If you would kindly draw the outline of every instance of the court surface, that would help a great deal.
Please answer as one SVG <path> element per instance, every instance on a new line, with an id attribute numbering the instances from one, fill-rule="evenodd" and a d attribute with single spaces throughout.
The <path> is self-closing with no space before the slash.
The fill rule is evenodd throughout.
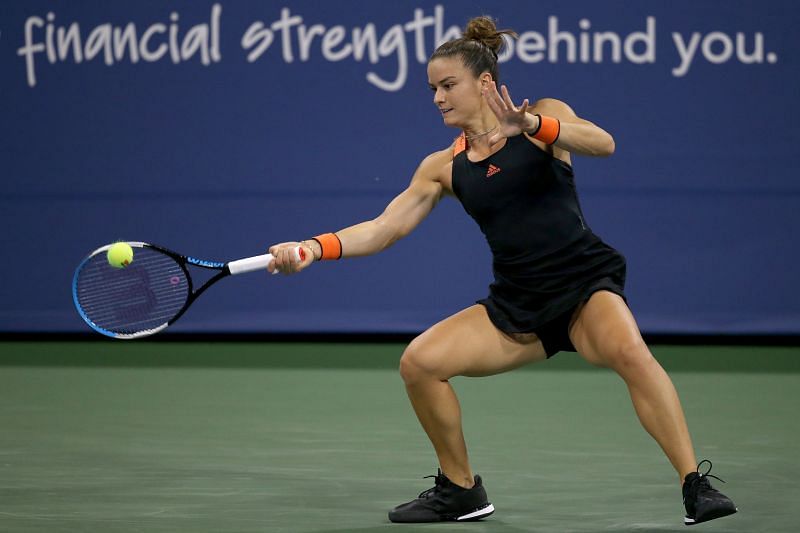
<path id="1" fill-rule="evenodd" d="M 611 372 L 591 368 L 572 354 L 560 354 L 553 360 L 496 377 L 452 380 L 464 410 L 464 427 L 473 466 L 481 474 L 497 513 L 483 522 L 467 524 L 391 525 L 386 510 L 429 488 L 437 466 L 433 451 L 414 417 L 396 368 L 402 344 L 194 342 L 120 342 L 100 340 L 93 342 L 0 342 L 0 531 L 297 532 L 496 532 L 685 531 L 678 480 L 657 446 L 638 424 L 622 381 Z M 652 350 L 672 376 L 683 401 L 699 458 L 712 459 L 715 473 L 729 483 L 720 486 L 740 507 L 737 515 L 694 527 L 690 531 L 800 531 L 800 466 L 797 459 L 800 430 L 800 348 L 652 346 Z"/>

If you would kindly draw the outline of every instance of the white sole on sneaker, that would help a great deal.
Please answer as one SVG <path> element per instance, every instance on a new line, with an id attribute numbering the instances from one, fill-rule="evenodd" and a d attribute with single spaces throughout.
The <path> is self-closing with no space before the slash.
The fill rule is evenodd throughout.
<path id="1" fill-rule="evenodd" d="M 734 514 L 738 512 L 738 508 L 734 508 L 734 510 L 725 512 L 717 513 L 706 516 L 703 520 L 699 522 L 695 519 L 687 516 L 684 517 L 684 524 L 687 526 L 695 525 L 697 524 L 706 522 Z"/>
<path id="2" fill-rule="evenodd" d="M 492 504 L 488 504 L 487 506 L 478 510 L 456 518 L 456 521 L 476 520 L 489 515 L 493 513 L 495 509 Z"/>

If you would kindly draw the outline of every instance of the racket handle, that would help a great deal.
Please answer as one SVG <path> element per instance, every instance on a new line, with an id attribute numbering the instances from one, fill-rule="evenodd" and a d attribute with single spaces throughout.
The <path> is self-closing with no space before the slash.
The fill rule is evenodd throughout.
<path id="1" fill-rule="evenodd" d="M 269 264 L 275 257 L 271 254 L 263 254 L 229 262 L 228 267 L 232 275 L 251 272 L 266 269 Z M 299 246 L 293 250 L 295 260 L 300 261 L 305 260 L 305 251 Z M 278 274 L 277 268 L 272 274 Z"/>

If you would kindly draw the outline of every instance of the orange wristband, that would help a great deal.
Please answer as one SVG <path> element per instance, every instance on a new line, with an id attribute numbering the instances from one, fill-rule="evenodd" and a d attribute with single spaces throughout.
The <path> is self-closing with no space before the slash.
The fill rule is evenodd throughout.
<path id="1" fill-rule="evenodd" d="M 553 144 L 557 141 L 560 134 L 560 121 L 555 118 L 540 115 L 536 114 L 535 116 L 539 117 L 539 127 L 534 131 L 527 134 L 549 145 Z"/>
<path id="2" fill-rule="evenodd" d="M 319 243 L 322 253 L 320 260 L 339 260 L 342 256 L 342 247 L 341 242 L 335 233 L 326 233 L 312 238 Z"/>

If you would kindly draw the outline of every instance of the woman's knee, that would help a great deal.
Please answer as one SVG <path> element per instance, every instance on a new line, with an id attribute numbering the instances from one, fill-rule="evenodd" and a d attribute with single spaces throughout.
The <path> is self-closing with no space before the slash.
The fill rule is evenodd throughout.
<path id="1" fill-rule="evenodd" d="M 630 375 L 636 375 L 649 370 L 653 368 L 657 363 L 650 352 L 643 340 L 639 339 L 620 343 L 610 349 L 604 358 L 606 365 L 614 370 L 624 378 Z"/>
<path id="2" fill-rule="evenodd" d="M 443 370 L 438 363 L 437 350 L 432 344 L 420 336 L 414 339 L 406 348 L 400 360 L 400 373 L 402 378 L 406 384 L 412 384 L 421 381 L 431 379 L 446 379 L 451 376 L 443 376 Z"/>

